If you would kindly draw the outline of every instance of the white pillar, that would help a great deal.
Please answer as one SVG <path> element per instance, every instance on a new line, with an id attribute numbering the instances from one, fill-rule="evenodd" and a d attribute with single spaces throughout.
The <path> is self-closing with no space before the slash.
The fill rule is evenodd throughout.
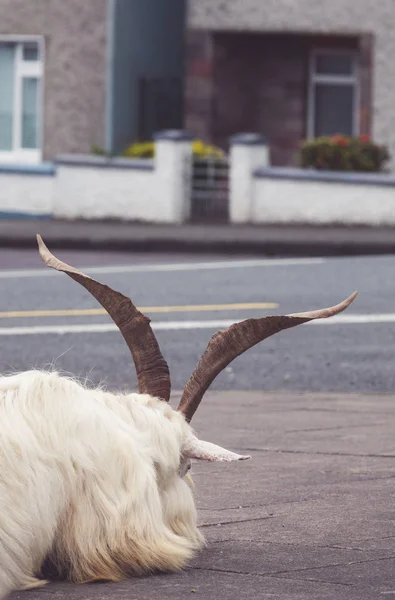
<path id="1" fill-rule="evenodd" d="M 160 196 L 162 209 L 160 217 L 160 222 L 177 223 L 183 223 L 189 218 L 191 207 L 192 149 L 192 141 L 194 137 L 188 132 L 176 130 L 169 130 L 154 134 L 155 146 L 155 154 L 156 170 L 155 175 L 157 183 L 156 193 Z"/>
<path id="2" fill-rule="evenodd" d="M 269 150 L 266 138 L 262 135 L 250 133 L 236 135 L 230 138 L 231 149 L 230 152 L 230 222 L 235 223 L 246 223 L 251 221 L 254 203 L 254 179 L 253 175 L 255 168 L 269 166 Z"/>

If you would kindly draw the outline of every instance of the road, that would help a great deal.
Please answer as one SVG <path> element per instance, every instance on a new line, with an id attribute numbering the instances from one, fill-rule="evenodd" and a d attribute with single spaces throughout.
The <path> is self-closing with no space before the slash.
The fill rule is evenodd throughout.
<path id="1" fill-rule="evenodd" d="M 130 296 L 137 305 L 146 309 L 153 322 L 160 345 L 171 369 L 173 389 L 181 390 L 212 334 L 230 322 L 268 314 L 294 312 L 327 306 L 338 302 L 355 290 L 360 291 L 357 300 L 336 322 L 324 321 L 284 332 L 265 341 L 234 361 L 214 382 L 213 389 L 345 392 L 362 391 L 393 392 L 395 388 L 394 356 L 395 352 L 395 256 L 377 257 L 321 259 L 254 259 L 217 256 L 204 257 L 175 255 L 92 253 L 57 251 L 59 257 L 76 266 L 86 268 L 91 275 Z M 135 388 L 136 380 L 129 353 L 117 331 L 95 331 L 97 325 L 111 329 L 111 322 L 107 316 L 88 312 L 99 307 L 88 293 L 65 275 L 56 273 L 44 266 L 33 251 L 1 250 L 0 255 L 0 332 L 1 336 L 0 373 L 53 366 L 59 370 L 119 389 Z M 59 316 L 52 314 L 53 310 L 62 311 Z"/>

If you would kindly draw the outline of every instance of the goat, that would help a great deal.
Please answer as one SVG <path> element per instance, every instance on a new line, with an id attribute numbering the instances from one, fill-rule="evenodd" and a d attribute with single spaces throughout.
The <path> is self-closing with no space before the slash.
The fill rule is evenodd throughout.
<path id="1" fill-rule="evenodd" d="M 215 334 L 186 385 L 177 410 L 170 408 L 170 373 L 147 317 L 140 312 L 128 298 L 55 258 L 37 235 L 40 255 L 47 265 L 65 273 L 86 288 L 106 310 L 117 325 L 131 351 L 137 374 L 139 392 L 123 394 L 88 388 L 73 379 L 52 372 L 32 371 L 0 377 L 0 599 L 12 590 L 44 585 L 46 568 L 57 577 L 80 583 L 102 580 L 117 581 L 135 575 L 157 572 L 174 572 L 182 569 L 205 542 L 198 528 L 192 481 L 189 474 L 192 459 L 211 461 L 236 461 L 250 458 L 198 439 L 191 427 L 190 422 L 204 394 L 217 375 L 235 358 L 259 342 L 280 331 L 317 319 L 331 317 L 346 309 L 355 298 L 356 292 L 338 305 L 318 311 L 245 320 Z"/>

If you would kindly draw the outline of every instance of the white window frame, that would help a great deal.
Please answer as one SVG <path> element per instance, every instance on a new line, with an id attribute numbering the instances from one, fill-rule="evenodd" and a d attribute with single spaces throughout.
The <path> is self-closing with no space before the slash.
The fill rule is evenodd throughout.
<path id="1" fill-rule="evenodd" d="M 360 102 L 360 89 L 358 71 L 358 56 L 357 52 L 346 49 L 337 49 L 323 48 L 314 50 L 310 53 L 309 64 L 308 99 L 307 122 L 307 137 L 311 139 L 315 137 L 314 124 L 315 126 L 315 88 L 316 84 L 346 85 L 348 86 L 352 85 L 354 89 L 352 111 L 353 109 L 352 135 L 357 136 L 360 132 L 359 108 Z M 348 55 L 352 58 L 353 64 L 352 74 L 348 75 L 338 75 L 320 74 L 315 71 L 316 57 L 326 55 L 334 56 L 338 54 Z"/>
<path id="2" fill-rule="evenodd" d="M 13 135 L 13 149 L 8 151 L 0 151 L 0 163 L 37 164 L 42 161 L 43 129 L 43 116 L 44 112 L 43 108 L 44 70 L 44 40 L 43 36 L 0 35 L 0 42 L 14 43 L 16 45 L 14 79 Z M 27 149 L 22 147 L 22 85 L 24 77 L 33 77 L 39 80 L 37 104 L 38 110 L 38 128 L 37 132 L 38 140 L 38 148 L 34 149 Z M 39 55 L 37 61 L 23 61 L 23 43 L 37 42 Z"/>

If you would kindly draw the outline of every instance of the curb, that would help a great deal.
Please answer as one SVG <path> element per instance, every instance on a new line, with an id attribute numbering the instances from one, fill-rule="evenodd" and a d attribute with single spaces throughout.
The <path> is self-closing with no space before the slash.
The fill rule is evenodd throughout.
<path id="1" fill-rule="evenodd" d="M 198 240 L 159 238 L 123 239 L 77 238 L 46 235 L 45 240 L 51 248 L 56 249 L 126 252 L 143 252 L 150 253 L 159 252 L 207 254 L 211 253 L 267 255 L 272 256 L 278 255 L 315 257 L 313 256 L 338 256 L 379 255 L 395 253 L 395 242 L 383 241 L 384 243 L 351 241 L 313 241 L 271 240 L 266 241 L 242 240 Z M 35 236 L 24 237 L 6 236 L 2 235 L 0 239 L 0 248 L 7 248 L 36 249 L 36 243 Z"/>

